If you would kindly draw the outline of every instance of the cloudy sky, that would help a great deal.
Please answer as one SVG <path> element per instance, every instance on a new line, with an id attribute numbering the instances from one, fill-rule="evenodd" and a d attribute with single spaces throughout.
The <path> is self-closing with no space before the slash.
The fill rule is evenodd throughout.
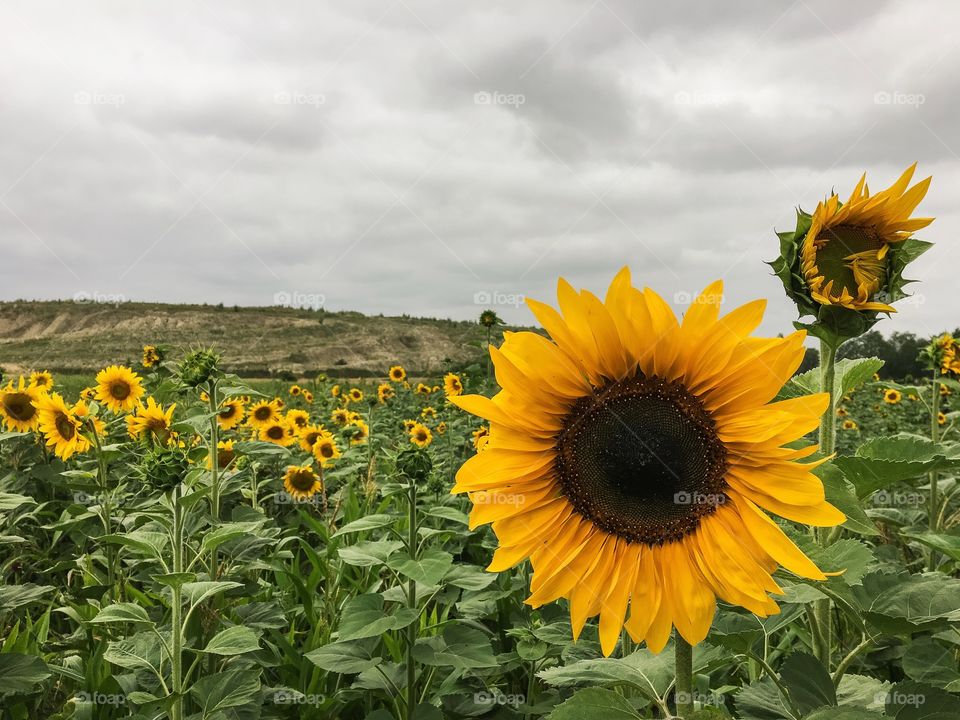
<path id="1" fill-rule="evenodd" d="M 770 297 L 766 332 L 785 331 L 796 315 L 763 261 L 777 254 L 774 230 L 791 227 L 796 204 L 810 209 L 833 187 L 845 198 L 863 170 L 879 190 L 915 160 L 935 181 L 920 210 L 939 219 L 918 236 L 939 244 L 912 267 L 918 297 L 882 328 L 930 333 L 960 323 L 956 310 L 960 169 L 960 6 L 951 0 L 648 2 L 621 0 L 463 3 L 437 0 L 363 0 L 265 4 L 240 2 L 68 3 L 25 0 L 0 6 L 0 233 L 0 299 L 73 297 L 265 305 L 288 301 L 373 312 L 471 318 L 491 301 L 508 322 L 531 320 L 519 297 L 553 298 L 557 276 L 600 292 L 621 265 L 682 308 L 685 298 L 718 276 L 727 280 L 727 303 Z"/>

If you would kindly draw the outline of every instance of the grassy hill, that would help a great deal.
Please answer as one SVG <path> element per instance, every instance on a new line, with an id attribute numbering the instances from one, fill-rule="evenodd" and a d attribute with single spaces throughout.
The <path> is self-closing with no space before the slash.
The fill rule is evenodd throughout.
<path id="1" fill-rule="evenodd" d="M 143 344 L 164 345 L 173 359 L 190 347 L 214 345 L 223 356 L 226 370 L 250 377 L 267 377 L 286 370 L 302 378 L 321 372 L 334 376 L 354 377 L 383 374 L 391 364 L 401 363 L 413 374 L 435 373 L 447 367 L 465 365 L 483 359 L 482 346 L 486 331 L 475 322 L 403 317 L 366 316 L 355 312 L 330 312 L 278 307 L 233 307 L 147 303 L 81 304 L 68 301 L 0 302 L 0 367 L 8 374 L 41 368 L 62 373 L 87 373 L 114 362 L 138 364 Z"/>

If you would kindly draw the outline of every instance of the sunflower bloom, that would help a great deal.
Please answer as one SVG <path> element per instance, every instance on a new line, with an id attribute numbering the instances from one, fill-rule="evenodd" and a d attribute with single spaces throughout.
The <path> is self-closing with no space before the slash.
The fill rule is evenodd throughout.
<path id="1" fill-rule="evenodd" d="M 96 377 L 96 399 L 115 413 L 129 412 L 139 405 L 144 392 L 140 376 L 128 367 L 114 365 L 101 370 Z"/>
<path id="2" fill-rule="evenodd" d="M 612 653 L 622 629 L 657 653 L 665 646 L 673 626 L 691 645 L 705 639 L 719 598 L 764 617 L 779 611 L 768 593 L 783 593 L 771 576 L 779 564 L 799 576 L 823 580 L 825 576 L 763 511 L 809 525 L 834 526 L 846 518 L 824 499 L 823 484 L 810 470 L 818 464 L 796 462 L 816 452 L 816 445 L 794 450 L 784 446 L 816 428 L 830 401 L 827 393 L 771 402 L 803 360 L 805 332 L 769 339 L 748 337 L 761 321 L 765 303 L 758 300 L 719 317 L 720 281 L 706 288 L 679 323 L 667 303 L 652 291 L 633 288 L 626 267 L 613 280 L 605 300 L 559 281 L 560 312 L 533 300 L 527 302 L 552 341 L 532 332 L 508 333 L 502 347 L 490 349 L 501 391 L 492 399 L 476 395 L 454 397 L 451 402 L 491 423 L 489 445 L 460 468 L 453 493 L 468 492 L 473 503 L 470 527 L 491 523 L 500 544 L 488 569 L 501 572 L 529 557 L 533 570 L 529 603 L 534 608 L 566 596 L 569 600 L 574 638 L 579 636 L 587 619 L 598 614 L 603 654 Z"/>
<path id="3" fill-rule="evenodd" d="M 69 459 L 73 454 L 86 452 L 90 447 L 90 443 L 82 434 L 82 421 L 66 404 L 61 395 L 57 393 L 41 396 L 39 403 L 39 428 L 46 440 L 46 445 L 52 448 L 57 457 L 63 460 Z"/>
<path id="4" fill-rule="evenodd" d="M 259 428 L 257 436 L 259 440 L 276 444 L 287 448 L 297 440 L 294 429 L 283 419 L 278 418 L 266 424 Z"/>
<path id="5" fill-rule="evenodd" d="M 475 451 L 479 452 L 485 448 L 489 440 L 489 428 L 486 426 L 482 426 L 472 433 L 472 440 Z"/>
<path id="6" fill-rule="evenodd" d="M 901 393 L 897 389 L 890 388 L 885 390 L 883 396 L 884 402 L 888 404 L 897 404 L 901 401 L 902 397 Z"/>
<path id="7" fill-rule="evenodd" d="M 294 429 L 297 433 L 308 426 L 310 422 L 309 414 L 305 411 L 297 409 L 292 409 L 286 413 L 286 420 Z"/>
<path id="8" fill-rule="evenodd" d="M 420 448 L 424 448 L 430 445 L 433 438 L 431 430 L 425 425 L 421 423 L 415 423 L 409 432 L 409 436 L 410 442 Z"/>
<path id="9" fill-rule="evenodd" d="M 247 424 L 258 431 L 268 425 L 276 423 L 280 420 L 280 407 L 275 400 L 260 400 L 251 406 L 247 415 Z"/>
<path id="10" fill-rule="evenodd" d="M 349 402 L 359 402 L 363 400 L 364 396 L 363 392 L 358 388 L 351 388 L 348 392 L 346 396 Z"/>
<path id="11" fill-rule="evenodd" d="M 842 424 L 842 428 L 845 430 L 855 430 L 859 428 L 856 422 L 850 419 L 845 419 Z"/>
<path id="12" fill-rule="evenodd" d="M 378 394 L 378 402 L 382 404 L 395 396 L 395 391 L 391 384 L 387 383 L 382 383 L 378 385 L 377 395 Z"/>
<path id="13" fill-rule="evenodd" d="M 344 426 L 349 423 L 351 414 L 346 408 L 335 408 L 331 414 L 331 421 L 338 426 Z"/>
<path id="14" fill-rule="evenodd" d="M 317 439 L 312 448 L 313 455 L 320 464 L 322 468 L 326 468 L 341 455 L 335 439 L 331 433 L 325 433 Z"/>
<path id="15" fill-rule="evenodd" d="M 310 424 L 298 430 L 299 444 L 302 449 L 307 452 L 312 452 L 315 444 L 320 438 L 331 434 L 321 425 Z"/>
<path id="16" fill-rule="evenodd" d="M 21 375 L 16 386 L 10 380 L 5 388 L 0 388 L 0 418 L 9 431 L 18 432 L 28 432 L 36 429 L 39 421 L 38 409 L 40 400 L 45 393 L 33 383 L 27 384 Z"/>
<path id="17" fill-rule="evenodd" d="M 222 403 L 217 415 L 217 422 L 221 429 L 225 430 L 229 430 L 235 427 L 241 423 L 245 415 L 245 402 L 240 398 L 228 398 Z"/>
<path id="18" fill-rule="evenodd" d="M 233 440 L 220 440 L 217 444 L 217 463 L 218 467 L 221 471 L 227 468 L 234 460 L 236 456 Z M 209 470 L 212 466 L 211 457 L 209 452 L 206 461 L 206 466 Z"/>
<path id="19" fill-rule="evenodd" d="M 393 365 L 389 370 L 388 375 L 389 379 L 393 382 L 402 382 L 406 379 L 407 375 L 405 370 L 402 366 L 398 365 Z"/>
<path id="20" fill-rule="evenodd" d="M 456 373 L 447 373 L 444 377 L 444 390 L 447 396 L 450 397 L 460 396 L 463 392 L 463 387 L 461 379 Z"/>
<path id="21" fill-rule="evenodd" d="M 173 414 L 176 404 L 171 404 L 166 410 L 152 397 L 148 397 L 146 404 L 137 408 L 134 414 L 127 416 L 126 421 L 129 435 L 134 439 L 149 437 L 156 440 L 162 444 L 166 444 L 170 437 L 173 420 Z"/>
<path id="22" fill-rule="evenodd" d="M 284 476 L 283 482 L 286 492 L 294 499 L 300 501 L 309 499 L 322 490 L 323 486 L 321 478 L 309 464 L 304 466 L 289 466 Z"/>
<path id="23" fill-rule="evenodd" d="M 144 345 L 142 349 L 142 356 L 141 363 L 143 367 L 150 368 L 159 364 L 162 360 L 162 354 L 156 346 L 150 345 Z"/>
<path id="24" fill-rule="evenodd" d="M 360 419 L 355 419 L 350 424 L 353 429 L 353 432 L 350 438 L 350 445 L 358 445 L 366 443 L 369 438 L 369 427 L 367 423 Z"/>
<path id="25" fill-rule="evenodd" d="M 54 382 L 52 374 L 45 370 L 31 373 L 29 380 L 30 384 L 43 391 L 48 392 L 52 389 Z"/>

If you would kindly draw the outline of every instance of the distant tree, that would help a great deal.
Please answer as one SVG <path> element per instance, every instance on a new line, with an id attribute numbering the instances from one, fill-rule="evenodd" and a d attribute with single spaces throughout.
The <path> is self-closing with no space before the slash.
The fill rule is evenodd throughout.
<path id="1" fill-rule="evenodd" d="M 803 360 L 797 372 L 799 373 L 803 373 L 818 367 L 819 363 L 819 351 L 815 348 L 806 348 Z"/>
<path id="2" fill-rule="evenodd" d="M 928 344 L 929 339 L 920 337 L 910 332 L 895 332 L 887 339 L 877 331 L 872 331 L 845 343 L 838 350 L 838 358 L 878 357 L 884 361 L 884 365 L 878 374 L 883 378 L 901 381 L 925 376 L 925 369 L 919 357 L 920 351 Z"/>

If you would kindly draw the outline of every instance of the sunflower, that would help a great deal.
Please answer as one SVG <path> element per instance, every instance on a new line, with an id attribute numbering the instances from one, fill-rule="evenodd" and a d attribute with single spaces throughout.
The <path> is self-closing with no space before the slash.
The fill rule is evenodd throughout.
<path id="1" fill-rule="evenodd" d="M 425 419 L 434 419 L 436 416 L 436 410 L 432 407 L 428 406 L 421 410 L 421 416 Z"/>
<path id="2" fill-rule="evenodd" d="M 456 373 L 447 373 L 444 377 L 444 390 L 447 396 L 450 397 L 460 396 L 463 392 L 463 387 L 461 379 Z"/>
<path id="3" fill-rule="evenodd" d="M 101 370 L 96 377 L 96 399 L 115 413 L 130 412 L 139 404 L 144 392 L 140 376 L 131 369 L 124 366 L 113 365 Z"/>
<path id="4" fill-rule="evenodd" d="M 143 367 L 148 368 L 154 367 L 156 365 L 162 360 L 162 355 L 156 346 L 150 345 L 144 345 L 142 349 L 142 358 L 141 363 Z"/>
<path id="5" fill-rule="evenodd" d="M 18 432 L 26 432 L 36 429 L 39 419 L 38 411 L 39 402 L 45 393 L 33 383 L 27 384 L 21 375 L 16 386 L 10 380 L 5 388 L 0 388 L 0 417 L 9 431 Z"/>
<path id="6" fill-rule="evenodd" d="M 348 401 L 353 402 L 359 402 L 363 400 L 364 396 L 363 392 L 358 388 L 354 388 L 349 389 L 347 396 Z"/>
<path id="7" fill-rule="evenodd" d="M 884 402 L 891 404 L 896 404 L 900 402 L 902 397 L 901 392 L 893 388 L 889 388 L 884 391 L 883 398 Z"/>
<path id="8" fill-rule="evenodd" d="M 30 384 L 39 389 L 46 392 L 50 391 L 54 384 L 53 377 L 48 370 L 32 372 L 29 378 Z"/>
<path id="9" fill-rule="evenodd" d="M 309 413 L 303 410 L 297 409 L 292 409 L 286 413 L 286 421 L 298 432 L 308 426 L 310 422 Z"/>
<path id="10" fill-rule="evenodd" d="M 296 466 L 291 465 L 287 469 L 283 481 L 284 487 L 288 494 L 296 500 L 307 500 L 322 490 L 323 486 L 322 480 L 310 465 Z"/>
<path id="11" fill-rule="evenodd" d="M 402 382 L 406 379 L 407 375 L 405 369 L 399 365 L 395 365 L 390 368 L 388 373 L 389 379 L 393 382 Z"/>
<path id="12" fill-rule="evenodd" d="M 89 401 L 95 399 L 96 389 L 91 387 L 85 387 L 80 391 L 79 396 L 80 399 Z"/>
<path id="13" fill-rule="evenodd" d="M 217 464 L 219 469 L 223 470 L 229 466 L 236 457 L 233 440 L 219 440 L 217 446 Z M 205 464 L 208 469 L 212 467 L 211 459 L 209 453 Z"/>
<path id="14" fill-rule="evenodd" d="M 601 649 L 609 656 L 624 626 L 634 640 L 659 653 L 674 627 L 692 645 L 706 638 L 718 597 L 764 617 L 779 611 L 768 592 L 783 593 L 771 576 L 778 564 L 801 576 L 824 581 L 825 575 L 796 547 L 764 510 L 807 525 L 834 526 L 845 516 L 825 500 L 822 482 L 810 472 L 818 463 L 798 464 L 818 448 L 783 448 L 817 427 L 830 399 L 826 393 L 772 402 L 804 357 L 804 332 L 768 339 L 748 337 L 761 321 L 765 303 L 758 300 L 719 317 L 720 281 L 706 288 L 679 324 L 668 304 L 652 291 L 633 288 L 626 267 L 613 280 L 605 300 L 559 281 L 560 312 L 533 300 L 527 302 L 552 340 L 531 332 L 506 333 L 503 347 L 490 349 L 501 391 L 492 399 L 476 395 L 452 397 L 452 403 L 491 422 L 489 445 L 460 468 L 453 493 L 468 492 L 474 503 L 469 527 L 491 523 L 500 544 L 488 569 L 501 572 L 529 557 L 533 570 L 529 603 L 534 608 L 562 597 L 569 598 L 574 638 L 578 637 L 588 617 L 600 614 Z"/>
<path id="15" fill-rule="evenodd" d="M 837 409 L 836 414 L 839 417 L 844 417 L 848 416 L 849 412 L 846 408 L 841 406 Z"/>
<path id="16" fill-rule="evenodd" d="M 947 415 L 942 412 L 938 412 L 938 415 L 937 420 L 939 425 L 945 425 L 947 422 Z"/>
<path id="17" fill-rule="evenodd" d="M 486 426 L 482 426 L 472 433 L 472 440 L 475 451 L 479 452 L 485 448 L 489 440 L 489 428 Z"/>
<path id="18" fill-rule="evenodd" d="M 331 421 L 337 425 L 344 426 L 349 424 L 351 412 L 343 407 L 334 409 L 331 415 Z"/>
<path id="19" fill-rule="evenodd" d="M 392 386 L 388 383 L 382 383 L 378 385 L 378 400 L 380 403 L 384 403 L 395 396 L 395 392 Z"/>
<path id="20" fill-rule="evenodd" d="M 138 407 L 133 414 L 127 416 L 126 421 L 129 435 L 134 439 L 148 437 L 165 445 L 170 438 L 174 410 L 177 404 L 171 404 L 166 410 L 152 397 L 148 397 L 146 404 Z"/>
<path id="21" fill-rule="evenodd" d="M 295 397 L 302 395 L 303 389 L 298 385 L 295 384 L 290 387 L 288 391 L 290 395 Z"/>
<path id="22" fill-rule="evenodd" d="M 97 435 L 103 437 L 106 433 L 106 423 L 98 417 L 92 417 L 88 403 L 85 398 L 81 398 L 72 406 L 71 411 L 76 418 L 83 424 L 92 422 L 93 428 Z"/>
<path id="23" fill-rule="evenodd" d="M 415 389 L 415 393 L 423 395 L 429 395 L 432 391 L 431 387 L 426 385 L 422 383 L 418 383 Z"/>
<path id="24" fill-rule="evenodd" d="M 299 446 L 306 452 L 312 452 L 315 444 L 320 438 L 331 434 L 321 425 L 309 424 L 298 431 Z"/>
<path id="25" fill-rule="evenodd" d="M 431 430 L 425 425 L 417 422 L 409 432 L 409 436 L 410 442 L 419 447 L 424 448 L 431 444 L 433 438 Z"/>
<path id="26" fill-rule="evenodd" d="M 915 394 L 912 393 L 908 394 L 908 399 L 911 401 L 915 402 L 919 400 L 919 397 Z"/>
<path id="27" fill-rule="evenodd" d="M 939 394 L 944 397 L 948 396 L 952 394 L 951 390 L 944 384 L 940 384 Z"/>
<path id="28" fill-rule="evenodd" d="M 351 425 L 353 429 L 350 439 L 350 445 L 356 445 L 366 443 L 369 437 L 369 426 L 365 421 L 358 419 L 351 421 Z"/>
<path id="29" fill-rule="evenodd" d="M 247 414 L 247 424 L 257 430 L 279 421 L 280 419 L 280 410 L 275 401 L 259 400 L 249 410 Z"/>
<path id="30" fill-rule="evenodd" d="M 258 439 L 262 441 L 273 443 L 284 447 L 288 447 L 295 442 L 296 438 L 293 428 L 283 419 L 278 418 L 260 427 L 258 431 Z"/>
<path id="31" fill-rule="evenodd" d="M 313 446 L 312 451 L 314 456 L 324 469 L 341 455 L 334 437 L 328 433 L 324 433 L 316 442 Z"/>
<path id="32" fill-rule="evenodd" d="M 308 404 L 312 404 L 314 399 L 313 393 L 308 390 L 304 389 L 302 395 L 304 399 Z"/>
<path id="33" fill-rule="evenodd" d="M 409 433 L 417 423 L 417 420 L 408 419 L 403 421 L 403 425 L 405 433 Z"/>
<path id="34" fill-rule="evenodd" d="M 856 422 L 850 419 L 845 419 L 842 424 L 842 428 L 845 430 L 855 430 L 859 428 Z"/>
<path id="35" fill-rule="evenodd" d="M 441 436 L 445 434 L 447 430 L 447 426 L 446 422 L 442 421 L 436 427 L 437 434 Z"/>
<path id="36" fill-rule="evenodd" d="M 330 390 L 331 396 L 335 398 L 339 397 L 341 393 L 340 385 L 337 384 L 332 386 Z"/>
<path id="37" fill-rule="evenodd" d="M 42 395 L 39 400 L 38 412 L 39 418 L 38 425 L 46 440 L 46 445 L 53 448 L 54 453 L 63 460 L 67 460 L 76 453 L 82 453 L 90 449 L 90 442 L 81 434 L 82 422 L 66 404 L 61 395 L 57 393 L 49 395 Z"/>
<path id="38" fill-rule="evenodd" d="M 229 430 L 235 427 L 242 422 L 246 411 L 243 399 L 234 397 L 223 401 L 217 415 L 217 420 L 220 427 L 225 430 Z"/>

